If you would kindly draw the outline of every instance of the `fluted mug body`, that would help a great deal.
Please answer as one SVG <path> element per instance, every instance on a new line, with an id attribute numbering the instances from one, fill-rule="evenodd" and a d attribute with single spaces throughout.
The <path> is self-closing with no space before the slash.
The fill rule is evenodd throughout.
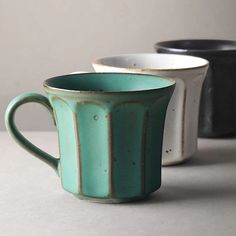
<path id="1" fill-rule="evenodd" d="M 198 127 L 199 107 L 200 97 L 202 86 L 208 66 L 208 62 L 206 60 L 196 57 L 179 55 L 163 54 L 127 54 L 125 55 L 121 55 L 96 59 L 93 63 L 94 69 L 98 72 L 122 72 L 151 74 L 174 79 L 176 82 L 175 90 L 168 107 L 165 125 L 163 146 L 162 163 L 164 165 L 173 165 L 183 162 L 193 156 L 197 150 L 197 139 Z"/>
<path id="2" fill-rule="evenodd" d="M 158 53 L 172 53 L 180 55 L 191 55 L 207 59 L 209 62 L 209 68 L 203 86 L 201 95 L 198 136 L 206 138 L 218 138 L 235 136 L 236 132 L 236 95 L 235 91 L 236 87 L 236 41 L 227 40 L 205 39 L 185 39 L 183 40 L 175 40 L 159 42 L 155 44 L 155 48 Z"/>
<path id="3" fill-rule="evenodd" d="M 121 202 L 142 198 L 161 187 L 161 158 L 163 134 L 166 109 L 174 88 L 174 82 L 154 76 L 129 74 L 95 73 L 62 76 L 47 80 L 44 84 L 45 89 L 58 131 L 60 158 L 55 166 L 64 189 L 81 198 L 86 198 L 103 202 Z M 14 136 L 14 132 L 7 126 L 10 133 Z"/>

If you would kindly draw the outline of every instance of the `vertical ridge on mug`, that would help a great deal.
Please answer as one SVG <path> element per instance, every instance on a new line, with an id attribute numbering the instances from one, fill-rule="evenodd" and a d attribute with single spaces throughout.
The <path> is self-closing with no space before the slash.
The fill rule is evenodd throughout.
<path id="1" fill-rule="evenodd" d="M 113 158 L 113 174 L 114 192 L 115 196 L 121 198 L 126 197 L 128 191 L 132 195 L 143 194 L 142 189 L 143 168 L 141 164 L 142 160 L 142 155 L 141 150 L 135 147 L 142 147 L 143 128 L 143 124 L 145 119 L 145 109 L 144 105 L 136 102 L 126 103 L 122 103 L 115 105 L 111 112 L 112 118 L 112 141 L 113 145 L 112 150 Z"/>
<path id="2" fill-rule="evenodd" d="M 71 104 L 64 99 L 58 97 L 54 95 L 55 96 L 50 97 L 51 102 L 54 107 L 54 112 L 56 115 L 56 123 L 58 132 L 59 140 L 59 146 L 61 159 L 60 160 L 60 168 L 63 168 L 63 170 L 60 170 L 60 174 L 62 185 L 66 189 L 74 194 L 82 190 L 80 184 L 78 171 L 79 161 L 79 153 L 77 141 L 77 131 L 75 126 L 73 109 L 71 109 Z"/>
<path id="3" fill-rule="evenodd" d="M 107 111 L 100 104 L 95 104 L 91 101 L 89 102 L 77 103 L 76 111 L 78 119 L 77 121 L 78 125 L 78 131 L 80 139 L 80 155 L 82 170 L 83 170 L 81 174 L 82 180 L 82 193 L 85 195 L 95 195 L 100 197 L 104 197 L 108 195 L 110 191 L 109 186 L 109 138 L 107 116 Z M 93 145 L 89 145 L 90 142 Z M 99 158 L 96 157 L 99 155 Z"/>

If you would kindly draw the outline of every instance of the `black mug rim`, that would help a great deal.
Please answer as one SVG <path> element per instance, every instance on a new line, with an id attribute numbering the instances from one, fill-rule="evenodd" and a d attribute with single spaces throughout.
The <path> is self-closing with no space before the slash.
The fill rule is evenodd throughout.
<path id="1" fill-rule="evenodd" d="M 180 52 L 184 52 L 203 53 L 212 52 L 217 53 L 228 52 L 232 52 L 236 53 L 236 41 L 232 40 L 216 39 L 178 39 L 176 40 L 170 40 L 157 42 L 154 46 L 156 50 L 161 49 L 163 49 L 170 52 L 176 52 L 176 53 Z M 211 44 L 211 43 L 217 45 L 218 47 L 214 48 L 215 47 L 207 48 L 206 46 L 202 48 L 197 48 L 179 47 L 175 47 L 174 44 L 180 44 L 183 43 L 188 43 L 192 44 L 196 43 L 200 45 Z M 228 46 L 228 48 L 219 48 L 219 45 L 220 46 Z"/>

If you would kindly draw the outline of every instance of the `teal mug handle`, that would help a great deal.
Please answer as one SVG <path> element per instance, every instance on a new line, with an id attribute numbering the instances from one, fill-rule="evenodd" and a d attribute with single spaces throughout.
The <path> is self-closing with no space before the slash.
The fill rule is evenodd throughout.
<path id="1" fill-rule="evenodd" d="M 23 136 L 17 128 L 15 124 L 15 113 L 18 107 L 26 103 L 30 103 L 33 102 L 38 103 L 42 105 L 47 108 L 51 115 L 55 124 L 56 124 L 53 112 L 53 109 L 50 104 L 48 100 L 45 96 L 35 93 L 24 93 L 14 98 L 10 103 L 7 108 L 5 115 L 5 122 L 7 130 L 17 143 L 36 157 L 49 165 L 55 170 L 57 171 L 59 163 L 59 159 L 56 158 L 45 152 L 33 144 Z"/>

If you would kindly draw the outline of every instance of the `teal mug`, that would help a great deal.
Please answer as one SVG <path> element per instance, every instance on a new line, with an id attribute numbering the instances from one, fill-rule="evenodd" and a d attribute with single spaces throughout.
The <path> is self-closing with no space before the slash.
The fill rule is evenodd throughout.
<path id="1" fill-rule="evenodd" d="M 161 158 L 163 133 L 166 110 L 175 86 L 175 81 L 150 75 L 115 73 L 87 73 L 85 74 L 73 74 L 50 78 L 44 82 L 44 88 L 48 97 L 32 93 L 27 93 L 14 98 L 10 103 L 7 109 L 5 119 L 7 130 L 20 145 L 34 155 L 54 168 L 61 179 L 62 187 L 80 198 L 101 202 L 125 202 L 143 198 L 160 187 L 161 183 Z M 16 109 L 21 105 L 29 102 L 40 103 L 48 109 L 52 116 L 58 131 L 60 156 L 56 158 L 46 153 L 34 145 L 24 137 L 15 126 L 14 119 Z"/>

